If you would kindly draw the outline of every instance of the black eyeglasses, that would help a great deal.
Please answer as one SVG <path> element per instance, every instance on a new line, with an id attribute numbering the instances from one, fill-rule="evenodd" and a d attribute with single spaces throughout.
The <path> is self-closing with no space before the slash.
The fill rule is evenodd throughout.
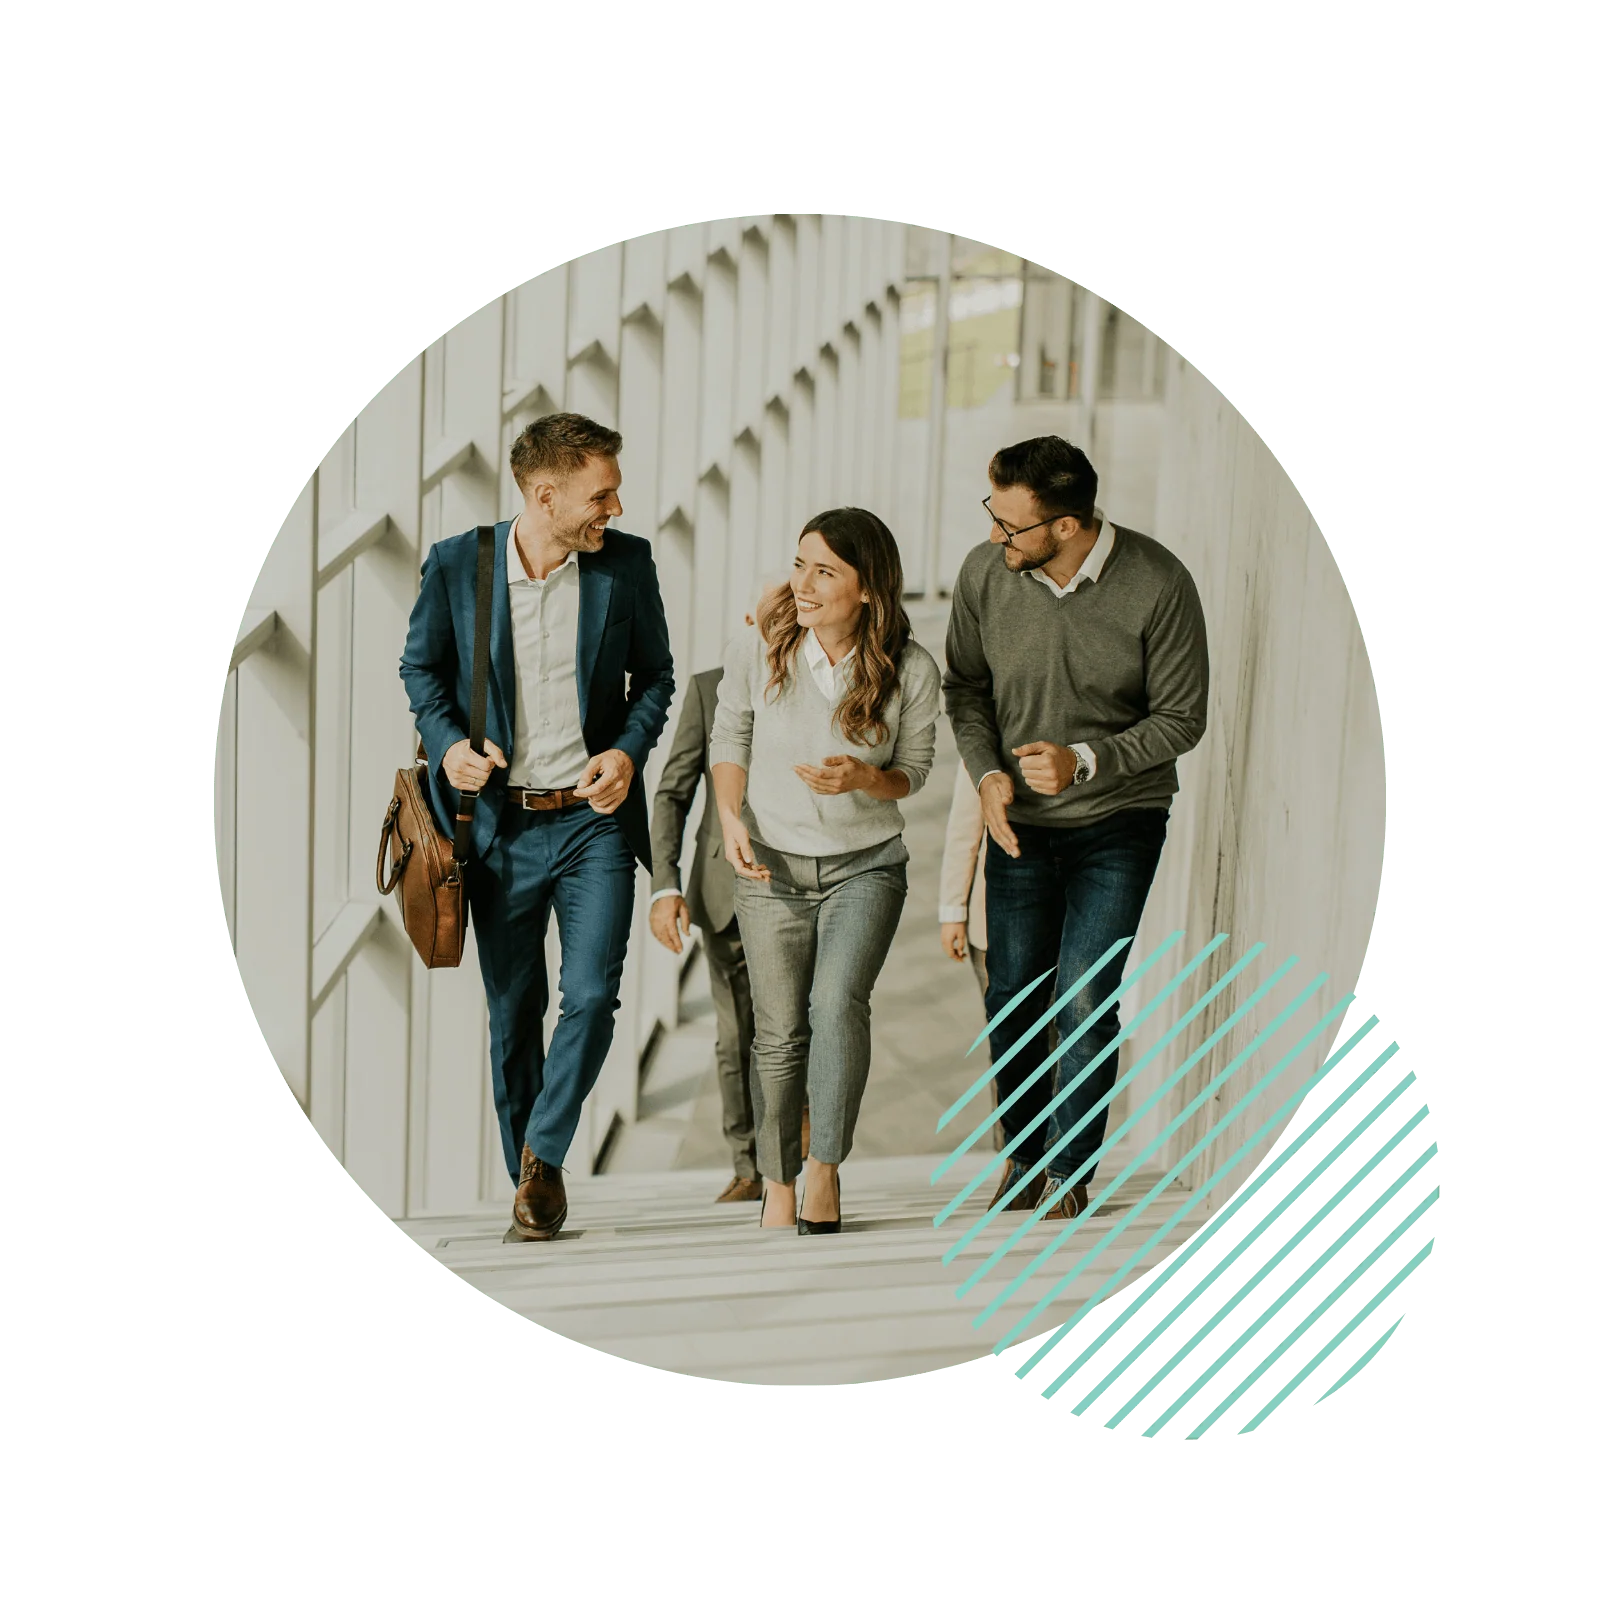
<path id="1" fill-rule="evenodd" d="M 990 505 L 990 496 L 985 496 L 982 504 L 995 526 L 999 528 L 1005 541 L 1009 544 L 1017 537 L 1038 527 L 1048 525 L 1059 519 L 1058 517 L 1047 518 L 1026 527 L 1013 530 L 1008 529 L 1006 524 L 994 514 Z"/>

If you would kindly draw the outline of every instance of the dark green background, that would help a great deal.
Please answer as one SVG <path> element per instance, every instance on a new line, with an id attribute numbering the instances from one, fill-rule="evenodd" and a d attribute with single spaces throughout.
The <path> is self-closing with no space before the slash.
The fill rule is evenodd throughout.
<path id="1" fill-rule="evenodd" d="M 1569 1135 L 1585 1129 L 1594 1052 L 1562 1012 L 1584 994 L 1590 854 L 1592 519 L 1577 496 L 1595 368 L 1581 220 L 1581 44 L 1555 5 L 1488 15 L 1410 6 L 1008 8 L 606 8 L 158 6 L 9 17 L 0 57 L 6 160 L 6 782 L 11 852 L 5 1116 L 8 1499 L 25 1594 L 428 1594 L 885 1592 L 1555 1594 L 1583 1586 L 1566 1564 L 1584 1458 L 1592 1324 L 1578 1309 L 1595 1248 Z M 1429 1079 L 1445 1147 L 1444 1256 L 1406 1297 L 1414 1326 L 1369 1380 L 1325 1414 L 1298 1407 L 1253 1445 L 1146 1445 L 1084 1432 L 994 1369 L 831 1397 L 754 1397 L 639 1373 L 565 1348 L 454 1289 L 355 1198 L 295 1121 L 252 1033 L 223 946 L 206 835 L 206 761 L 221 660 L 256 560 L 298 478 L 374 382 L 470 303 L 563 254 L 658 220 L 819 204 L 952 223 L 1094 282 L 1193 354 L 1245 405 L 1306 485 L 1351 575 L 1377 655 L 1395 771 L 1394 849 L 1368 995 Z"/>

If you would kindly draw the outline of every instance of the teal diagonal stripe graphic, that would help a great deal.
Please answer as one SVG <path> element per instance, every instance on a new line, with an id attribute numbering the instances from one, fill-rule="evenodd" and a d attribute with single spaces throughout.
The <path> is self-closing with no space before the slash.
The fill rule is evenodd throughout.
<path id="1" fill-rule="evenodd" d="M 1225 934 L 1200 943 L 1179 932 L 1129 953 L 1129 970 L 1117 985 L 1101 973 L 1119 952 L 1115 946 L 1089 971 L 1046 973 L 975 1041 L 991 1059 L 939 1123 L 941 1127 L 994 1081 L 996 1109 L 931 1175 L 953 1187 L 935 1225 L 956 1224 L 947 1266 L 982 1239 L 986 1255 L 951 1281 L 958 1297 L 985 1285 L 978 1326 L 1006 1312 L 996 1351 L 1030 1340 L 1017 1374 L 1025 1378 L 1055 1356 L 1044 1396 L 1064 1396 L 1075 1415 L 1152 1436 L 1204 1440 L 1222 1427 L 1253 1433 L 1286 1406 L 1313 1406 L 1349 1385 L 1382 1351 L 1403 1319 L 1407 1288 L 1431 1253 L 1441 1191 L 1421 1088 L 1374 1017 L 1345 1016 L 1354 996 L 1321 994 L 1326 974 L 1285 983 L 1297 960 L 1264 955 L 1261 943 L 1224 954 Z M 965 1154 L 996 1123 L 1005 1147 L 982 1158 Z M 1053 1047 L 1045 1028 L 1065 1013 L 1074 1024 Z"/>

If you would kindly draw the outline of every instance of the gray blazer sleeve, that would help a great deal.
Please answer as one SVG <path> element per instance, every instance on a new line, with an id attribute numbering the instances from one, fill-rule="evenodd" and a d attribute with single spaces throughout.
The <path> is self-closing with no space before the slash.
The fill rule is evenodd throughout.
<path id="1" fill-rule="evenodd" d="M 705 709 L 697 680 L 691 680 L 674 739 L 656 791 L 651 832 L 653 865 L 651 894 L 670 889 L 681 889 L 680 862 L 688 811 L 704 774 L 705 731 Z"/>

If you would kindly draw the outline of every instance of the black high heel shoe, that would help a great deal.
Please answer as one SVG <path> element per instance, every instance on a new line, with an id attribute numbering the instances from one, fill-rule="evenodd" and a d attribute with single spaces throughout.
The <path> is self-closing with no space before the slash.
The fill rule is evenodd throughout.
<path id="1" fill-rule="evenodd" d="M 842 1229 L 842 1188 L 836 1175 L 836 1186 L 840 1215 L 831 1221 L 811 1221 L 800 1215 L 800 1208 L 797 1204 L 797 1233 L 802 1235 L 819 1234 L 839 1234 Z"/>

